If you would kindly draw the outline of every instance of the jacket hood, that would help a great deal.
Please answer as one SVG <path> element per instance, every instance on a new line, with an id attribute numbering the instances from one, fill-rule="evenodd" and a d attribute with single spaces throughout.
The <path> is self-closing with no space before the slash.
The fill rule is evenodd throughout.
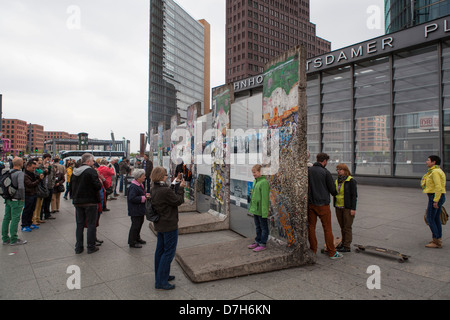
<path id="1" fill-rule="evenodd" d="M 78 168 L 74 168 L 73 173 L 73 175 L 78 176 L 80 176 L 83 172 L 89 168 L 91 168 L 90 166 L 84 165 Z"/>

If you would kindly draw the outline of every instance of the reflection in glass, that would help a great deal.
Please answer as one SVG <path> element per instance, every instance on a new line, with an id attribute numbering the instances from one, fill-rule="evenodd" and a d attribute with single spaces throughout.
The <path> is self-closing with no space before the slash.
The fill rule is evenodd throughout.
<path id="1" fill-rule="evenodd" d="M 443 102 L 443 169 L 445 173 L 449 176 L 450 172 L 450 41 L 444 43 L 442 47 L 442 64 Z"/>
<path id="2" fill-rule="evenodd" d="M 391 175 L 390 150 L 390 138 L 391 134 L 390 125 L 390 83 L 389 58 L 386 57 L 366 62 L 356 64 L 354 70 L 354 92 L 355 114 L 355 174 L 362 174 Z"/>
<path id="3" fill-rule="evenodd" d="M 320 123 L 319 100 L 319 79 L 316 74 L 308 79 L 306 94 L 307 94 L 307 147 L 310 152 L 310 156 L 309 161 L 314 163 L 316 154 L 320 152 Z"/>
<path id="4" fill-rule="evenodd" d="M 352 133 L 351 128 L 352 117 L 351 112 L 351 78 L 350 67 L 345 67 L 323 73 L 321 94 L 322 98 L 322 118 L 323 126 L 322 130 L 323 138 L 323 147 L 322 151 L 326 153 L 330 156 L 329 164 L 338 163 L 345 163 L 349 165 L 351 162 L 351 155 L 352 151 L 351 144 L 351 137 Z"/>
<path id="5" fill-rule="evenodd" d="M 438 112 L 439 82 L 437 51 L 436 45 L 424 48 L 408 51 L 394 55 L 393 71 L 394 75 L 394 98 L 395 132 L 394 136 L 395 176 L 402 176 L 421 177 L 426 168 L 424 164 L 428 156 L 432 154 L 439 154 L 439 116 Z"/>

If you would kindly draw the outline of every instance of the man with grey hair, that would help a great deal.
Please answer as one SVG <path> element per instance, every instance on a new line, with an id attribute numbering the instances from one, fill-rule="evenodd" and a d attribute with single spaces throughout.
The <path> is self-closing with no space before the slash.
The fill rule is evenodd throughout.
<path id="1" fill-rule="evenodd" d="M 98 214 L 98 203 L 100 203 L 100 189 L 102 188 L 97 171 L 92 167 L 94 163 L 94 158 L 92 154 L 86 153 L 82 155 L 81 162 L 82 165 L 79 168 L 75 168 L 71 179 L 72 189 L 72 197 L 76 212 L 76 221 L 77 225 L 76 232 L 76 238 L 75 253 L 78 254 L 82 253 L 84 249 L 83 242 L 85 221 L 87 224 L 87 249 L 88 254 L 95 252 L 99 250 L 96 246 L 96 230 Z"/>

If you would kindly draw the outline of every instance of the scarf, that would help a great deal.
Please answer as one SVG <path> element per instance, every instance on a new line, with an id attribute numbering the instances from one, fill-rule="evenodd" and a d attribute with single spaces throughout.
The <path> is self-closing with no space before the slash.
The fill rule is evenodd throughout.
<path id="1" fill-rule="evenodd" d="M 145 191 L 145 189 L 143 185 L 144 184 L 139 183 L 135 178 L 133 181 L 132 179 L 132 183 L 140 187 Z"/>
<path id="2" fill-rule="evenodd" d="M 422 177 L 421 181 L 421 185 L 422 189 L 425 189 L 426 187 L 426 181 L 431 174 L 432 174 L 433 170 L 438 169 L 441 167 L 438 165 L 436 165 L 428 169 L 427 173 Z"/>
<path id="3" fill-rule="evenodd" d="M 342 184 L 348 177 L 349 176 L 339 176 L 337 177 L 338 183 L 338 184 Z"/>

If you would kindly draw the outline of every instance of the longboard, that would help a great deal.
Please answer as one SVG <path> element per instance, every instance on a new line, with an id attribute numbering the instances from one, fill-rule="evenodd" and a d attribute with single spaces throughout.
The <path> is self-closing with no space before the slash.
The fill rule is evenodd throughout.
<path id="1" fill-rule="evenodd" d="M 402 263 L 406 261 L 410 258 L 410 257 L 411 256 L 400 253 L 400 252 L 389 249 L 373 246 L 367 246 L 356 244 L 353 245 L 356 247 L 355 252 L 359 253 L 362 252 L 366 252 L 384 255 L 388 257 L 397 258 L 398 262 Z"/>

